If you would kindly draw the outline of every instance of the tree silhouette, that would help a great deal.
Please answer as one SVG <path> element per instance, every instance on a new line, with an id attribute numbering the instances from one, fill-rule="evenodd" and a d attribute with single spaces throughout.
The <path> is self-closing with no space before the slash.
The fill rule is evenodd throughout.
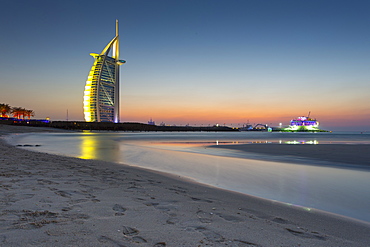
<path id="1" fill-rule="evenodd" d="M 8 115 L 11 111 L 11 107 L 7 104 L 2 104 L 1 102 L 0 107 L 0 115 L 3 117 L 8 117 Z"/>
<path id="2" fill-rule="evenodd" d="M 12 110 L 13 117 L 18 118 L 16 119 L 20 119 L 22 115 L 22 112 L 23 108 L 21 107 L 13 107 Z"/>
<path id="3" fill-rule="evenodd" d="M 31 117 L 32 115 L 32 118 L 35 114 L 33 110 L 27 110 L 26 108 L 25 112 L 25 116 L 28 117 L 29 120 Z"/>
<path id="4" fill-rule="evenodd" d="M 14 115 L 12 116 L 18 119 L 21 119 L 22 116 L 22 114 L 24 119 L 24 113 L 25 109 L 21 107 L 13 107 L 11 111 L 11 113 Z"/>
<path id="5" fill-rule="evenodd" d="M 0 116 L 5 118 L 9 118 L 9 114 L 10 114 L 14 115 L 12 116 L 18 119 L 25 119 L 26 117 L 29 119 L 34 116 L 35 116 L 35 112 L 32 110 L 26 109 L 22 107 L 13 107 L 9 106 L 9 104 L 0 103 Z"/>

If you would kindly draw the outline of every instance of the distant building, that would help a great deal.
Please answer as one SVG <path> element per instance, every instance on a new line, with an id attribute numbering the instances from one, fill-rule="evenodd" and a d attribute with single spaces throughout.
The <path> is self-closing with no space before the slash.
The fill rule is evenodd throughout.
<path id="1" fill-rule="evenodd" d="M 148 125 L 155 125 L 155 121 L 152 120 L 152 118 L 148 121 Z"/>
<path id="2" fill-rule="evenodd" d="M 86 122 L 113 122 L 118 123 L 120 118 L 119 115 L 119 66 L 126 62 L 123 60 L 119 60 L 119 43 L 118 24 L 118 20 L 116 20 L 116 35 L 103 50 L 100 54 L 93 53 L 89 54 L 94 57 L 95 60 L 92 66 L 87 79 L 84 92 L 83 104 L 84 112 L 84 118 Z"/>

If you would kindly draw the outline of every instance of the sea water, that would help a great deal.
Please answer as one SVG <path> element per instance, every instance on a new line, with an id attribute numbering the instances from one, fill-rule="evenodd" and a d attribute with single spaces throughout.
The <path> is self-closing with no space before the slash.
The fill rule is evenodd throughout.
<path id="1" fill-rule="evenodd" d="M 357 132 L 327 133 L 232 132 L 140 132 L 136 133 L 122 132 L 73 132 L 69 133 L 40 133 L 21 135 L 13 140 L 13 144 L 27 145 L 26 149 L 88 159 L 102 160 L 142 167 L 190 178 L 201 183 L 268 199 L 283 202 L 289 205 L 296 205 L 311 211 L 318 209 L 370 222 L 370 169 L 353 166 L 340 166 L 334 163 L 311 161 L 301 164 L 271 159 L 267 161 L 260 160 L 259 154 L 252 154 L 224 149 L 216 149 L 209 146 L 256 143 L 285 143 L 303 145 L 319 145 L 323 143 L 358 144 L 370 144 L 370 134 Z"/>

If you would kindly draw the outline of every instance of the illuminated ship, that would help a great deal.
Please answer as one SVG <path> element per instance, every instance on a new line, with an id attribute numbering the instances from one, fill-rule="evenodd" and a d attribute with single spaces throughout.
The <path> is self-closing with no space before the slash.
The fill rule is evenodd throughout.
<path id="1" fill-rule="evenodd" d="M 103 50 L 100 54 L 93 53 L 89 54 L 94 57 L 95 61 L 90 71 L 86 82 L 83 100 L 84 116 L 86 122 L 113 122 L 118 123 L 120 118 L 119 115 L 119 66 L 126 62 L 123 60 L 119 60 L 119 44 L 118 25 L 118 21 L 116 21 L 116 35 Z"/>
<path id="2" fill-rule="evenodd" d="M 319 126 L 319 122 L 315 119 L 309 117 L 310 113 L 308 116 L 308 117 L 303 116 L 301 117 L 297 117 L 297 118 L 290 121 L 290 125 L 284 130 L 289 131 L 323 131 L 318 128 Z"/>

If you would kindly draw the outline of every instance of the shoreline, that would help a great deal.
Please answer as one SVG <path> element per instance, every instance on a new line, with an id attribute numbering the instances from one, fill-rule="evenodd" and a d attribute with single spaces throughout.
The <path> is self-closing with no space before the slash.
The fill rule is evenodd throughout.
<path id="1" fill-rule="evenodd" d="M 316 210 L 308 211 L 302 208 L 288 206 L 281 203 L 203 185 L 178 177 L 135 167 L 101 161 L 81 159 L 29 151 L 11 146 L 0 140 L 1 178 L 0 187 L 2 191 L 0 213 L 0 243 L 6 246 L 57 246 L 76 245 L 103 246 L 261 246 L 350 246 L 367 246 L 370 239 L 370 224 L 368 223 Z M 29 127 L 3 129 L 0 125 L 0 135 L 19 132 L 33 132 Z M 37 131 L 55 131 L 38 129 Z"/>

